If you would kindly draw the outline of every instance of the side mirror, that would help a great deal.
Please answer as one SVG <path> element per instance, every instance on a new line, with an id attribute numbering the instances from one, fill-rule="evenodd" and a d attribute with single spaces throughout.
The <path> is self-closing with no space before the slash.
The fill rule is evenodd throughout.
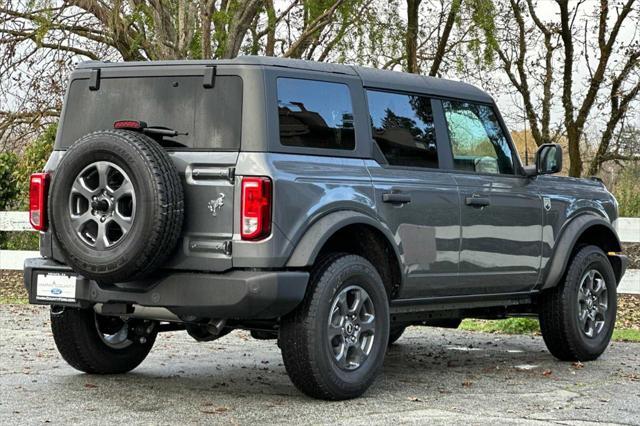
<path id="1" fill-rule="evenodd" d="M 542 144 L 539 148 L 536 154 L 535 160 L 536 174 L 551 174 L 560 172 L 562 169 L 562 161 L 563 157 L 562 148 L 559 144 Z"/>

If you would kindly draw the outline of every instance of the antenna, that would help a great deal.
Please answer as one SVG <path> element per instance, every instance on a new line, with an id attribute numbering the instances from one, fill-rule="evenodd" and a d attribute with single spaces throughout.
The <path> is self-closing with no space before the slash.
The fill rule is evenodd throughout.
<path id="1" fill-rule="evenodd" d="M 525 154 L 525 165 L 529 165 L 529 156 L 527 140 L 527 130 L 526 111 L 524 105 L 524 101 L 523 103 L 523 114 L 524 134 Z"/>

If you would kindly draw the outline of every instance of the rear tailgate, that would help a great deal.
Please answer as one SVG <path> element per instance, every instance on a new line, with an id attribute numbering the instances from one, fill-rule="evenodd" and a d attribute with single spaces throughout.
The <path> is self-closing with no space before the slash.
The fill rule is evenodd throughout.
<path id="1" fill-rule="evenodd" d="M 173 268 L 218 271 L 232 268 L 231 248 L 234 214 L 234 171 L 238 156 L 237 152 L 174 152 L 171 156 L 182 178 L 185 195 L 185 212 L 182 236 L 178 250 L 168 266 Z"/>
<path id="2" fill-rule="evenodd" d="M 112 128 L 115 121 L 124 120 L 143 121 L 149 126 L 162 126 L 178 131 L 178 136 L 164 137 L 161 142 L 172 159 L 182 179 L 185 197 L 185 211 L 182 235 L 175 252 L 165 266 L 169 268 L 210 271 L 223 271 L 232 268 L 231 243 L 233 231 L 234 190 L 233 179 L 241 141 L 243 82 L 241 78 L 221 65 L 211 74 L 209 66 L 126 67 L 108 66 L 98 70 L 82 70 L 74 73 L 68 91 L 55 149 L 64 150 L 81 137 L 93 131 Z"/>

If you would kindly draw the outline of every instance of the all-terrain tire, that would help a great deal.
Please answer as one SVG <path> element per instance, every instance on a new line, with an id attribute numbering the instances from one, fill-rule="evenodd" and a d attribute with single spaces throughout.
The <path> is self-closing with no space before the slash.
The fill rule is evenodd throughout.
<path id="1" fill-rule="evenodd" d="M 565 276 L 562 282 L 555 287 L 545 291 L 541 296 L 539 318 L 543 338 L 548 349 L 556 358 L 566 361 L 588 361 L 597 359 L 604 351 L 609 343 L 613 332 L 616 316 L 616 305 L 617 299 L 616 292 L 617 282 L 611 265 L 605 254 L 599 247 L 591 245 L 582 248 L 574 255 L 570 262 Z M 604 325 L 601 331 L 593 337 L 587 336 L 581 327 L 579 319 L 580 305 L 578 294 L 582 281 L 587 273 L 593 270 L 597 271 L 604 280 L 606 287 L 606 297 L 607 307 L 604 317 Z"/>
<path id="2" fill-rule="evenodd" d="M 96 315 L 93 309 L 78 309 L 66 308 L 60 312 L 58 307 L 52 307 L 51 314 L 51 326 L 54 340 L 59 352 L 65 361 L 74 368 L 85 373 L 96 374 L 118 374 L 125 373 L 134 369 L 145 359 L 153 346 L 157 333 L 155 329 L 145 336 L 145 342 L 141 343 L 139 339 L 135 338 L 125 346 L 121 348 L 114 348 L 107 345 L 100 336 L 96 324 Z"/>
<path id="3" fill-rule="evenodd" d="M 54 236 L 67 263 L 84 276 L 104 283 L 131 281 L 145 277 L 161 266 L 175 248 L 181 232 L 184 213 L 183 189 L 177 170 L 166 152 L 157 142 L 145 135 L 125 130 L 101 130 L 82 137 L 68 149 L 57 168 L 52 181 L 49 199 L 49 215 Z M 110 247 L 93 247 L 85 242 L 74 225 L 71 211 L 72 187 L 82 172 L 101 162 L 108 162 L 122 169 L 129 177 L 134 190 L 136 207 L 131 227 L 123 237 Z"/>
<path id="4" fill-rule="evenodd" d="M 389 314 L 387 294 L 383 282 L 373 265 L 360 256 L 344 254 L 334 254 L 323 259 L 313 268 L 305 299 L 294 311 L 283 318 L 279 340 L 285 367 L 294 385 L 305 394 L 315 398 L 331 400 L 343 400 L 360 396 L 370 387 L 382 367 L 389 334 Z M 375 310 L 375 333 L 369 356 L 354 370 L 346 370 L 338 366 L 334 358 L 328 334 L 330 314 L 334 300 L 341 293 L 355 284 L 367 292 Z"/>

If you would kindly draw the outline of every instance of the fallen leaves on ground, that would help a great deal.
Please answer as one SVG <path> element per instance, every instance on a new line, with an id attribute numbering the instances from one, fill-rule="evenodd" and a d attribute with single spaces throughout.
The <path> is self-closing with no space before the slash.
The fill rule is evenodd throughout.
<path id="1" fill-rule="evenodd" d="M 640 269 L 640 243 L 634 243 L 632 244 L 628 243 L 623 245 L 623 253 L 629 257 L 630 263 L 628 267 L 630 269 Z"/>
<path id="2" fill-rule="evenodd" d="M 208 414 L 221 414 L 227 412 L 229 409 L 226 407 L 215 407 L 217 408 L 210 407 L 206 407 L 199 410 L 203 413 Z"/>
<path id="3" fill-rule="evenodd" d="M 23 278 L 22 271 L 14 271 L 0 270 L 0 303 L 27 303 L 27 293 L 23 283 Z"/>

